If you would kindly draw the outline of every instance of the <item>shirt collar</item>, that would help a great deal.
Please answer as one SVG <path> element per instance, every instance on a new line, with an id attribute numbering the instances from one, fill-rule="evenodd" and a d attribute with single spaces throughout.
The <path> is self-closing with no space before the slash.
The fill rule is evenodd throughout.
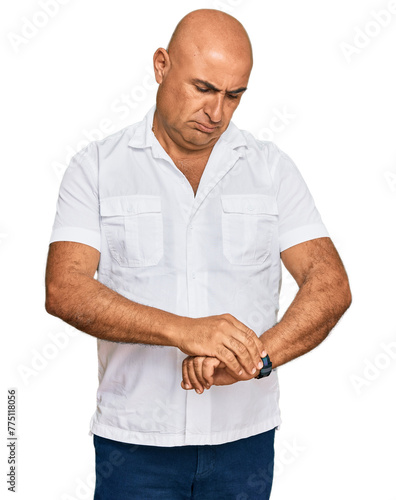
<path id="1" fill-rule="evenodd" d="M 145 116 L 142 121 L 136 124 L 135 129 L 133 135 L 129 141 L 128 146 L 139 149 L 141 149 L 152 146 L 154 141 L 154 135 L 152 131 L 153 119 L 154 114 L 156 107 L 154 104 L 150 109 Z"/>
<path id="2" fill-rule="evenodd" d="M 143 120 L 137 124 L 133 136 L 128 142 L 128 146 L 139 149 L 141 149 L 153 146 L 155 137 L 152 131 L 153 119 L 156 106 L 155 104 L 147 113 Z M 232 150 L 242 146 L 247 146 L 246 140 L 240 129 L 230 122 L 229 126 L 221 136 L 218 142 L 228 145 Z"/>

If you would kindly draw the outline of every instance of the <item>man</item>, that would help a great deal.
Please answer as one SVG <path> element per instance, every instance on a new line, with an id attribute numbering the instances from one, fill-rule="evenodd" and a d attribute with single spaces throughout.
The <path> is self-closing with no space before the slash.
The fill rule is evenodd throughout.
<path id="1" fill-rule="evenodd" d="M 158 89 L 156 105 L 139 124 L 132 125 L 101 141 L 93 142 L 75 156 L 63 178 L 48 258 L 46 310 L 98 339 L 99 381 L 97 409 L 90 423 L 95 445 L 97 479 L 94 499 L 269 499 L 272 484 L 274 453 L 274 430 L 279 424 L 277 367 L 315 348 L 328 334 L 352 301 L 346 273 L 305 184 L 292 161 L 273 144 L 258 141 L 229 122 L 248 84 L 253 58 L 249 39 L 242 25 L 234 18 L 218 10 L 194 10 L 179 22 L 167 49 L 159 48 L 154 55 L 154 68 Z M 299 292 L 280 322 L 276 319 L 282 260 L 299 285 Z M 112 463 L 113 473 L 103 474 L 104 463 Z"/>

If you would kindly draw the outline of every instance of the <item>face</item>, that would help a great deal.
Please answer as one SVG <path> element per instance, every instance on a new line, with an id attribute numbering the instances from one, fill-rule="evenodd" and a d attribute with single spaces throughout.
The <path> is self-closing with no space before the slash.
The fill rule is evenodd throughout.
<path id="1" fill-rule="evenodd" d="M 196 47 L 191 54 L 177 52 L 177 57 L 169 56 L 165 49 L 159 49 L 154 56 L 154 63 L 157 82 L 160 83 L 157 96 L 157 112 L 159 125 L 166 135 L 167 140 L 171 142 L 180 149 L 191 151 L 201 151 L 213 146 L 228 126 L 233 114 L 240 102 L 242 95 L 246 89 L 251 69 L 251 61 L 249 57 L 240 57 L 212 49 L 200 52 Z"/>

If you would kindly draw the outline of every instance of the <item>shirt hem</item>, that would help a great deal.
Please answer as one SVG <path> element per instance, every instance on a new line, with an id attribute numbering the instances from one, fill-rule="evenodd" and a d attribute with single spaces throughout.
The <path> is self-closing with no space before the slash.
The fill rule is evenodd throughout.
<path id="1" fill-rule="evenodd" d="M 162 447 L 186 446 L 191 445 L 218 445 L 250 437 L 279 427 L 281 423 L 280 413 L 256 425 L 237 430 L 207 434 L 198 434 L 188 433 L 178 434 L 144 433 L 137 431 L 130 431 L 103 424 L 93 422 L 90 426 L 89 435 L 95 434 L 101 437 L 130 444 L 155 446 Z"/>

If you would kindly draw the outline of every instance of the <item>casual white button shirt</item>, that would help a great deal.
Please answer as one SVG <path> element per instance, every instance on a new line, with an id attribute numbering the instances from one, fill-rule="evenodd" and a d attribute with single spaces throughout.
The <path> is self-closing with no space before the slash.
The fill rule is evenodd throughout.
<path id="1" fill-rule="evenodd" d="M 100 141 L 91 143 L 73 157 L 62 182 L 51 241 L 74 241 L 92 246 L 101 252 L 98 274 L 99 281 L 131 300 L 184 316 L 199 317 L 230 313 L 260 335 L 276 323 L 281 273 L 280 252 L 301 242 L 328 235 L 305 183 L 292 161 L 272 143 L 258 141 L 231 123 L 214 147 L 201 179 L 196 196 L 184 174 L 177 168 L 152 133 L 154 106 L 142 122 L 128 127 Z M 90 424 L 90 432 L 116 441 L 161 446 L 219 444 L 251 436 L 276 427 L 280 424 L 278 379 L 275 369 L 267 379 L 243 381 L 227 386 L 215 386 L 201 394 L 180 388 L 182 360 L 187 356 L 175 347 L 115 343 L 98 339 L 99 386 L 97 393 L 97 407 Z"/>

